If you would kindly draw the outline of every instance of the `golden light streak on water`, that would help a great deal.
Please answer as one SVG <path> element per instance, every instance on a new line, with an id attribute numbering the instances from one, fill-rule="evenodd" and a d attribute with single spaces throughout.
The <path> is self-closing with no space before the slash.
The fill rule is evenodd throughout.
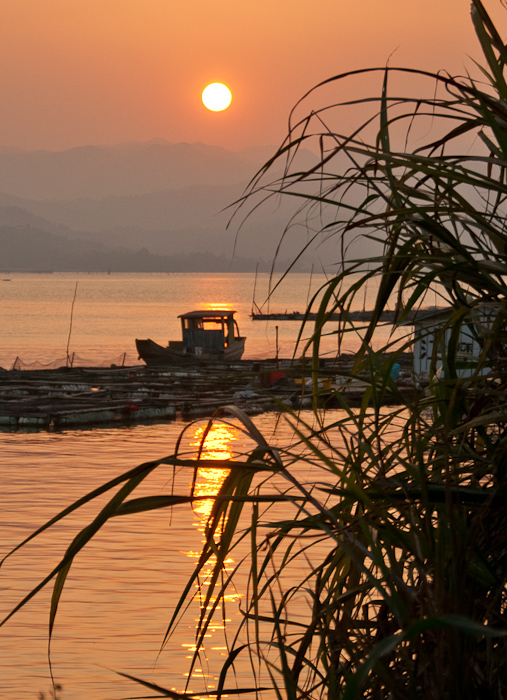
<path id="1" fill-rule="evenodd" d="M 214 423 L 206 436 L 201 455 L 203 459 L 218 460 L 231 459 L 233 455 L 232 444 L 239 439 L 239 431 L 235 426 L 219 422 Z M 195 496 L 211 496 L 216 495 L 230 470 L 221 469 L 199 468 L 195 488 Z M 211 513 L 213 502 L 211 499 L 196 503 L 194 510 L 202 517 L 198 527 L 203 533 L 207 521 Z M 206 429 L 206 425 L 196 427 L 190 446 L 199 450 Z"/>
<path id="2" fill-rule="evenodd" d="M 223 310 L 226 311 L 233 310 L 234 306 L 230 303 L 222 302 L 219 302 L 215 303 L 207 303 L 203 308 L 209 309 L 213 309 L 215 311 Z"/>
<path id="3" fill-rule="evenodd" d="M 206 435 L 207 424 L 196 426 L 189 444 L 203 459 L 214 460 L 225 460 L 232 459 L 234 455 L 233 445 L 240 438 L 240 430 L 233 425 L 220 422 L 214 422 Z M 222 468 L 198 468 L 194 490 L 195 496 L 213 496 L 217 494 L 230 471 Z M 206 606 L 206 588 L 210 583 L 210 579 L 217 559 L 213 557 L 208 560 L 206 569 L 202 571 L 200 582 L 195 584 L 196 595 L 200 602 L 200 608 L 210 611 L 213 607 L 217 597 L 213 595 Z M 211 624 L 203 639 L 204 643 L 199 648 L 200 659 L 208 661 L 207 648 L 211 653 L 227 648 L 220 646 L 213 646 L 212 640 L 216 633 L 225 629 L 225 625 L 217 622 Z M 213 499 L 198 501 L 194 506 L 194 513 L 199 516 L 199 520 L 193 524 L 200 533 L 204 534 L 213 506 Z M 189 677 L 193 679 L 208 679 L 207 688 L 216 687 L 209 682 L 215 678 L 212 674 L 206 673 L 196 667 Z M 186 658 L 192 658 L 197 649 L 195 642 L 185 642 L 181 645 L 193 655 Z M 224 595 L 224 603 L 231 603 L 238 600 L 240 596 L 236 592 Z M 199 558 L 200 552 L 190 550 L 185 552 L 185 556 L 195 560 Z M 231 571 L 234 562 L 233 558 L 227 558 L 224 563 L 225 571 Z M 195 630 L 199 625 L 199 619 L 195 618 Z M 220 610 L 223 606 L 219 606 L 215 609 Z"/>

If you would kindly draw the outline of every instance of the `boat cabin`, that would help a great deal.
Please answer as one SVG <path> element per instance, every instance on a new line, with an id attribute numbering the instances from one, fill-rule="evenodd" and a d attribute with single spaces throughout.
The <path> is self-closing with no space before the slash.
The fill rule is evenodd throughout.
<path id="1" fill-rule="evenodd" d="M 234 341 L 239 339 L 239 329 L 234 318 L 235 310 L 198 310 L 179 315 L 182 325 L 182 341 L 185 348 L 197 355 L 202 354 L 217 354 L 223 352 L 234 343 Z"/>
<path id="2" fill-rule="evenodd" d="M 170 366 L 180 364 L 221 361 L 230 362 L 240 360 L 244 352 L 246 337 L 240 337 L 238 326 L 234 318 L 235 310 L 225 310 L 205 309 L 179 315 L 182 326 L 182 340 L 170 340 L 166 348 L 149 339 L 136 339 L 136 345 L 140 359 L 153 366 Z"/>
<path id="3" fill-rule="evenodd" d="M 451 309 L 442 308 L 419 314 L 414 321 L 414 373 L 418 378 L 427 379 L 430 373 L 432 364 L 436 359 L 436 371 L 442 367 L 441 357 L 449 344 L 452 332 L 449 322 L 451 317 Z M 471 312 L 461 327 L 456 350 L 456 359 L 460 367 L 457 373 L 460 377 L 471 376 L 475 371 L 477 361 L 482 351 L 481 342 L 490 332 L 498 311 L 498 306 L 494 304 L 483 304 Z"/>

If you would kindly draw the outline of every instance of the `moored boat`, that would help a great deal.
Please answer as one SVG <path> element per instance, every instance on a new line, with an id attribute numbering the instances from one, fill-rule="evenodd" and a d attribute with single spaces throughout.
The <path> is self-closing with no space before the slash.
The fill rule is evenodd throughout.
<path id="1" fill-rule="evenodd" d="M 191 312 L 180 315 L 182 327 L 182 341 L 169 341 L 169 345 L 165 347 L 158 344 L 150 339 L 136 339 L 136 345 L 139 357 L 148 365 L 157 366 L 169 366 L 173 364 L 182 364 L 221 361 L 237 361 L 243 356 L 246 338 L 240 336 L 238 325 L 234 317 L 235 311 L 231 310 L 225 310 L 205 309 Z"/>

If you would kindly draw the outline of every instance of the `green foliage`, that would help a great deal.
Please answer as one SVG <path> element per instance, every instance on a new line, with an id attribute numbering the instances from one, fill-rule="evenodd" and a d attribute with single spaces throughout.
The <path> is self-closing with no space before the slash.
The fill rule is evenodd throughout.
<path id="1" fill-rule="evenodd" d="M 290 678 L 298 696 L 357 698 L 500 698 L 507 683 L 506 624 L 507 539 L 505 457 L 507 418 L 506 402 L 507 242 L 506 230 L 507 93 L 504 75 L 507 52 L 482 3 L 472 2 L 472 18 L 487 62 L 482 81 L 390 67 L 335 76 L 315 89 L 369 73 L 383 73 L 382 93 L 377 100 L 365 97 L 364 106 L 378 109 L 350 136 L 330 127 L 342 105 L 327 106 L 290 125 L 290 133 L 276 157 L 290 159 L 298 148 L 316 138 L 322 156 L 311 171 L 286 174 L 267 191 L 306 199 L 310 211 L 326 210 L 321 236 L 335 236 L 344 252 L 358 236 L 383 249 L 368 261 L 342 258 L 341 269 L 314 300 L 319 314 L 308 349 L 313 353 L 314 377 L 318 371 L 319 342 L 330 314 L 341 311 L 345 320 L 337 334 L 357 332 L 346 316 L 371 279 L 379 280 L 376 304 L 352 373 L 370 376 L 369 404 L 318 434 L 309 430 L 306 439 L 310 450 L 317 439 L 344 446 L 339 455 L 319 462 L 326 475 L 307 497 L 317 512 L 277 525 L 284 534 L 324 533 L 331 550 L 309 581 L 298 584 L 311 592 L 311 621 L 303 634 L 292 637 L 287 647 L 294 656 Z M 383 407 L 382 397 L 389 382 L 389 365 L 382 366 L 379 353 L 371 351 L 383 310 L 394 302 L 398 325 L 437 292 L 450 314 L 437 330 L 426 396 L 390 411 Z M 404 73 L 432 84 L 431 98 L 390 98 L 389 83 Z M 460 334 L 466 331 L 480 346 L 480 355 L 464 362 L 460 355 Z M 429 123 L 432 136 L 424 144 L 420 135 Z M 278 666 L 283 680 L 289 676 L 282 659 Z M 251 187 L 262 188 L 267 169 Z M 370 139 L 374 119 L 380 126 Z M 338 505 L 328 506 L 323 494 Z"/>
<path id="2" fill-rule="evenodd" d="M 246 415 L 233 411 L 257 446 L 246 458 L 224 463 L 231 470 L 215 499 L 199 561 L 175 609 L 166 634 L 170 635 L 206 565 L 214 567 L 203 596 L 193 667 L 205 635 L 228 591 L 234 586 L 241 568 L 228 571 L 224 563 L 236 546 L 249 544 L 249 582 L 242 600 L 242 623 L 231 639 L 215 696 L 270 688 L 268 697 L 349 700 L 503 698 L 507 682 L 507 508 L 507 380 L 506 333 L 507 311 L 507 88 L 505 77 L 507 51 L 480 0 L 472 0 L 472 18 L 486 61 L 481 81 L 392 67 L 337 75 L 316 88 L 378 72 L 384 78 L 379 98 L 365 97 L 361 104 L 375 111 L 351 134 L 341 134 L 328 123 L 344 105 L 330 105 L 291 125 L 287 141 L 252 184 L 251 190 L 300 197 L 312 210 L 330 212 L 319 235 L 336 238 L 342 266 L 311 304 L 319 312 L 308 348 L 313 358 L 313 376 L 317 378 L 320 341 L 332 312 L 343 312 L 338 336 L 357 332 L 346 316 L 369 283 L 378 280 L 376 304 L 352 373 L 369 377 L 364 403 L 353 410 L 340 395 L 342 410 L 331 423 L 316 411 L 316 428 L 295 415 L 286 414 L 299 438 L 299 448 L 285 451 L 270 447 Z M 428 299 L 428 292 L 437 293 L 451 311 L 438 332 L 424 398 L 402 399 L 394 409 L 385 407 L 385 392 L 396 390 L 389 372 L 398 351 L 391 343 L 376 352 L 372 350 L 382 312 L 394 301 L 397 327 Z M 56 577 L 51 613 L 51 626 L 68 569 L 77 553 L 110 517 L 193 501 L 195 494 L 127 499 L 148 473 L 162 464 L 196 465 L 178 457 L 178 449 L 173 457 L 143 465 L 99 491 L 120 487 L 92 524 L 78 535 L 50 577 Z M 272 166 L 315 138 L 321 153 L 311 171 L 286 174 L 268 187 L 263 184 Z M 430 97 L 390 98 L 389 86 L 399 73 L 430 83 Z M 348 244 L 361 236 L 379 251 L 367 261 L 347 259 Z M 234 667 L 240 658 L 251 659 L 252 680 L 246 687 L 232 690 Z M 463 328 L 477 341 L 481 353 L 463 364 L 458 346 Z M 134 679 L 162 697 L 189 697 Z M 303 478 L 302 465 L 312 470 L 309 484 Z M 96 492 L 55 518 L 53 522 L 94 496 Z M 392 353 L 389 363 L 381 362 L 384 352 Z M 443 369 L 436 373 L 439 351 Z M 422 139 L 429 124 L 432 136 Z"/>

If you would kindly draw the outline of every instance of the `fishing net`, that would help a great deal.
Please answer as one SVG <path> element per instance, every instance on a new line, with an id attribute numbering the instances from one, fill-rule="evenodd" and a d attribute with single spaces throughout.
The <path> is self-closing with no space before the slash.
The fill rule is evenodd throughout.
<path id="1" fill-rule="evenodd" d="M 17 356 L 10 370 L 15 370 L 28 371 L 33 370 L 56 369 L 63 367 L 123 367 L 138 364 L 137 356 L 126 352 L 112 358 L 107 359 L 101 358 L 86 358 L 76 353 L 73 353 L 67 357 L 59 358 L 47 363 L 39 362 L 41 361 L 26 362 Z"/>

